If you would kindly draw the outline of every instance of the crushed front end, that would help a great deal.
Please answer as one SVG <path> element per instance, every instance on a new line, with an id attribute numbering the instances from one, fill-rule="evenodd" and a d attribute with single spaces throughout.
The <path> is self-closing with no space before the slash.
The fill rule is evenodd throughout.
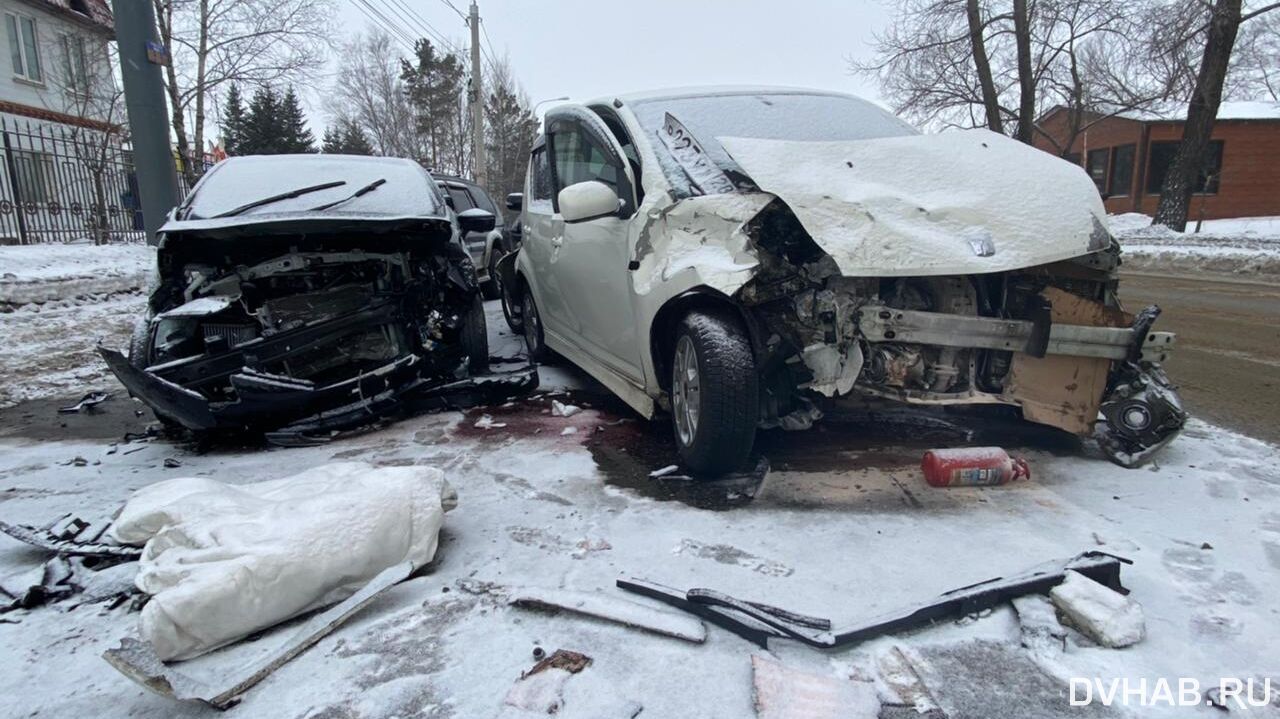
<path id="1" fill-rule="evenodd" d="M 1152 306 L 1133 315 L 1123 310 L 1117 297 L 1119 249 L 1107 235 L 1102 249 L 1073 259 L 1000 272 L 961 275 L 845 277 L 781 202 L 775 202 L 747 226 L 761 262 L 754 277 L 737 295 L 759 325 L 764 342 L 767 425 L 802 426 L 813 413 L 810 399 L 856 397 L 931 405 L 1005 404 L 1020 407 L 1024 418 L 1083 436 L 1095 436 L 1108 458 L 1124 466 L 1136 466 L 1176 436 L 1188 417 L 1161 366 L 1174 344 L 1173 334 L 1151 330 L 1160 309 Z"/>
<path id="2" fill-rule="evenodd" d="M 243 227 L 230 234 L 170 233 L 158 251 L 158 284 L 150 298 L 148 317 L 135 336 L 128 356 L 102 348 L 104 359 L 131 393 L 151 406 L 162 421 L 196 431 L 227 430 L 261 431 L 282 443 L 362 424 L 400 411 L 407 399 L 476 389 L 475 378 L 487 370 L 487 342 L 474 268 L 462 249 L 450 242 L 448 221 L 421 220 L 407 225 L 354 227 L 287 232 Z M 521 392 L 537 383 L 532 368 L 486 385 Z"/>

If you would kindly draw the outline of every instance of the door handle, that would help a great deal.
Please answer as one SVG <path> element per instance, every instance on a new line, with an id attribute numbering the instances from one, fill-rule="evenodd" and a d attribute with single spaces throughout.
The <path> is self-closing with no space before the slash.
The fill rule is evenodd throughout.
<path id="1" fill-rule="evenodd" d="M 564 242 L 563 236 L 555 236 L 550 239 L 550 243 L 552 247 L 557 248 L 561 247 Z"/>

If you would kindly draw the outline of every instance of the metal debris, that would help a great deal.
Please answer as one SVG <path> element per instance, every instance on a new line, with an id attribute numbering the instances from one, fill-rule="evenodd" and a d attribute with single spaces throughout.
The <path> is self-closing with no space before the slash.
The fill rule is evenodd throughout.
<path id="1" fill-rule="evenodd" d="M 86 394 L 77 402 L 71 405 L 59 408 L 58 412 L 62 414 L 67 414 L 78 413 L 84 410 L 91 410 L 96 406 L 107 400 L 112 396 L 110 392 L 98 391 L 94 391 Z"/>
<path id="2" fill-rule="evenodd" d="M 138 559 L 141 555 L 141 548 L 121 545 L 102 539 L 109 524 L 105 522 L 95 526 L 68 514 L 48 526 L 41 528 L 18 524 L 10 524 L 0 520 L 0 531 L 17 540 L 33 546 L 65 556 L 106 557 L 125 559 Z"/>
<path id="3" fill-rule="evenodd" d="M 695 643 L 703 643 L 706 637 L 706 627 L 701 621 L 688 616 L 654 608 L 626 600 L 608 597 L 595 592 L 585 592 L 557 589 L 524 588 L 513 592 L 509 603 L 515 606 L 556 610 L 560 609 Z"/>

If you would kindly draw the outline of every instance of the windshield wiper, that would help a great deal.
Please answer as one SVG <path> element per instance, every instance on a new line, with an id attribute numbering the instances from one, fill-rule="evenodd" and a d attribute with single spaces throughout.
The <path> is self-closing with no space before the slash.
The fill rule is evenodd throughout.
<path id="1" fill-rule="evenodd" d="M 311 208 L 307 211 L 319 211 L 326 210 L 335 206 L 360 197 L 376 189 L 388 181 L 384 178 L 380 178 L 358 189 L 347 197 Z"/>
<path id="2" fill-rule="evenodd" d="M 223 218 L 235 216 L 252 209 L 287 199 L 290 199 L 322 190 L 340 186 L 347 184 L 346 180 L 338 180 L 301 188 L 257 200 L 240 206 L 233 209 L 213 216 L 213 219 Z"/>

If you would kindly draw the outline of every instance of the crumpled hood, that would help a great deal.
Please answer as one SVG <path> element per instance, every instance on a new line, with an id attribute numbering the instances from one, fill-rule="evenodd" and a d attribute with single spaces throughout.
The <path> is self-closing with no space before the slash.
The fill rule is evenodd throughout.
<path id="1" fill-rule="evenodd" d="M 984 130 L 859 141 L 811 142 L 720 137 L 719 142 L 757 186 L 783 200 L 818 245 L 829 254 L 845 276 L 927 276 L 1007 271 L 1072 258 L 1109 246 L 1103 203 L 1093 183 L 1082 168 L 1007 137 Z"/>

